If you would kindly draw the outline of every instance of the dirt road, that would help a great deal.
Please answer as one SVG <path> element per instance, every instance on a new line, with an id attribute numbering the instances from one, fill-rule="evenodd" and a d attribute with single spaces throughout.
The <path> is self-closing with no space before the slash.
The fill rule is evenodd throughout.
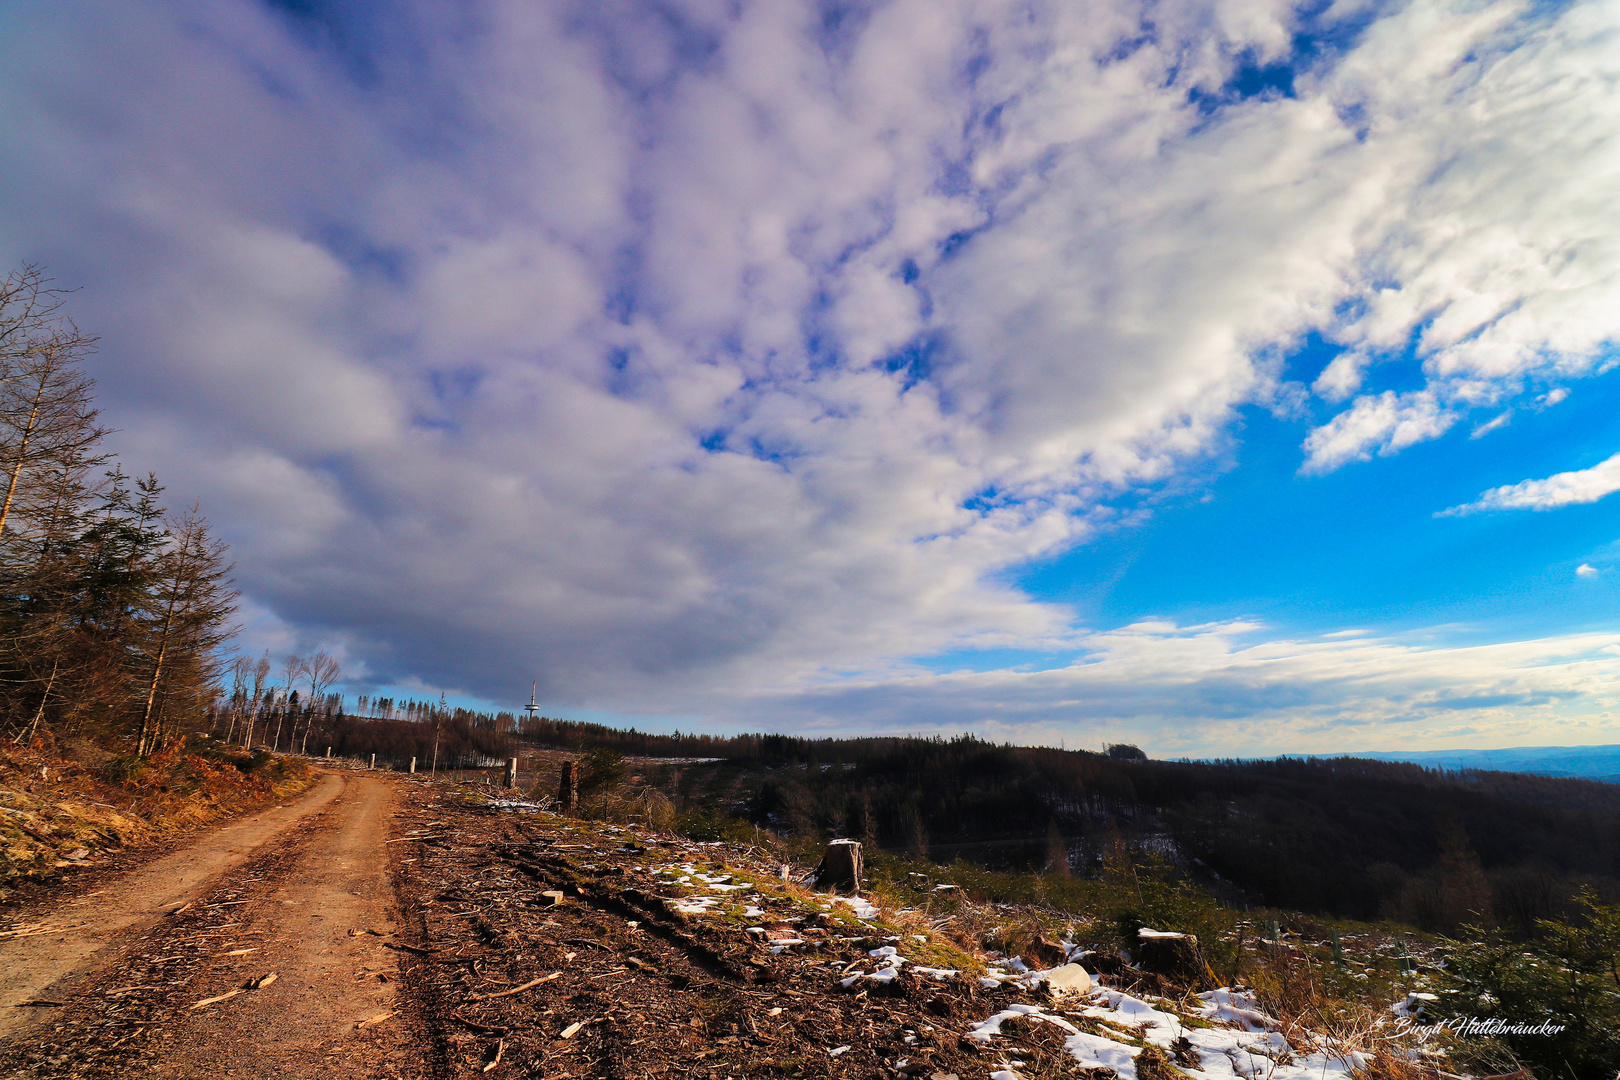
<path id="1" fill-rule="evenodd" d="M 0 1041 L 0 1076 L 156 1074 L 170 1076 L 363 1076 L 421 1072 L 403 1063 L 396 1003 L 397 953 L 389 950 L 395 918 L 386 844 L 394 782 L 362 773 L 329 774 L 304 799 L 231 826 L 52 912 L 25 913 L 11 922 L 68 932 L 0 939 L 0 986 L 6 1037 Z M 56 1005 L 18 1005 L 25 1001 L 60 1002 Z"/>

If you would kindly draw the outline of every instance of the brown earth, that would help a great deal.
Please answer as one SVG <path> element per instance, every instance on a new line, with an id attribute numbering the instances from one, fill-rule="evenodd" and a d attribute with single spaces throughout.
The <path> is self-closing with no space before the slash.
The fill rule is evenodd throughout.
<path id="1" fill-rule="evenodd" d="M 385 842 L 395 782 L 374 775 L 332 773 L 301 800 L 215 831 L 198 842 L 72 901 L 63 891 L 54 910 L 40 904 L 7 914 L 11 938 L 0 940 L 0 979 L 5 982 L 7 1038 L 0 1042 L 0 1073 L 9 1076 L 307 1076 L 315 1064 L 325 1076 L 367 1075 L 379 1059 L 385 1063 L 402 1026 L 393 1016 L 397 989 L 395 953 L 383 948 L 394 921 Z"/>
<path id="2" fill-rule="evenodd" d="M 328 774 L 306 799 L 208 835 L 202 842 L 76 897 L 65 885 L 52 905 L 1 911 L 0 968 L 8 982 L 0 1075 L 10 1077 L 574 1077 L 868 1077 L 984 1078 L 1002 1057 L 963 1037 L 969 1025 L 1038 990 L 981 989 L 972 972 L 938 979 L 906 969 L 890 982 L 841 981 L 877 966 L 871 951 L 897 943 L 914 962 L 946 966 L 947 946 L 929 940 L 928 925 L 859 921 L 848 909 L 781 879 L 765 851 L 710 845 L 502 805 L 417 779 L 350 772 Z M 1028 1076 L 1073 1075 L 1056 1028 L 1040 1024 L 1020 1037 Z M 710 911 L 692 913 L 689 898 L 700 887 L 725 899 Z"/>

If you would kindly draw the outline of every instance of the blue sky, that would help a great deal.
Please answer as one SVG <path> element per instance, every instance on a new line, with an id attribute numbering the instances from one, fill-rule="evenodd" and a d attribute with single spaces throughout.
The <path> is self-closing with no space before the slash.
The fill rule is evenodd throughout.
<path id="1" fill-rule="evenodd" d="M 91 362 L 117 451 L 202 506 L 235 550 L 247 650 L 337 652 L 349 689 L 516 707 L 536 678 L 549 713 L 685 728 L 957 733 L 1084 746 L 1131 740 L 1163 756 L 1620 742 L 1620 500 L 1620 3 L 1217 0 L 791 0 L 425 4 L 184 0 L 138 15 L 115 3 L 13 5 L 0 47 L 0 260 L 46 264 L 102 346 Z"/>
<path id="2" fill-rule="evenodd" d="M 1093 624 L 1111 625 L 1161 614 L 1199 623 L 1240 613 L 1299 631 L 1331 631 L 1356 626 L 1411 630 L 1446 624 L 1459 639 L 1613 628 L 1617 597 L 1613 587 L 1614 541 L 1620 534 L 1620 501 L 1606 500 L 1544 512 L 1509 511 L 1437 518 L 1435 514 L 1523 474 L 1544 475 L 1596 465 L 1620 446 L 1620 377 L 1597 377 L 1553 410 L 1516 415 L 1510 425 L 1471 440 L 1466 425 L 1400 456 L 1353 464 L 1326 476 L 1299 475 L 1302 424 L 1278 420 L 1261 409 L 1245 409 L 1224 471 L 1155 505 L 1149 522 L 1118 529 L 1090 544 L 1018 572 L 1013 580 L 1036 597 L 1076 604 Z M 1578 576 L 1581 564 L 1601 570 L 1598 575 Z"/>

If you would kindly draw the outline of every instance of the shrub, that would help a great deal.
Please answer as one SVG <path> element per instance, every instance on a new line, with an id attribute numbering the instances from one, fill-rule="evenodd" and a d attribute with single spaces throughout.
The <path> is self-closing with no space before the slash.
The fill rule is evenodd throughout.
<path id="1" fill-rule="evenodd" d="M 1558 1027 L 1556 1033 L 1505 1032 L 1491 1036 L 1529 1065 L 1575 1080 L 1612 1080 L 1614 1063 L 1620 1060 L 1620 904 L 1602 904 L 1591 890 L 1580 894 L 1585 916 L 1574 922 L 1540 920 L 1540 940 L 1517 944 L 1499 933 L 1467 928 L 1474 940 L 1451 948 L 1446 971 L 1448 986 L 1434 1012 L 1443 1021 L 1458 1023 L 1470 1018 L 1513 1025 Z"/>
<path id="2" fill-rule="evenodd" d="M 121 753 L 112 756 L 102 766 L 103 773 L 109 781 L 116 783 L 131 783 L 137 781 L 146 770 L 147 762 L 137 754 Z"/>

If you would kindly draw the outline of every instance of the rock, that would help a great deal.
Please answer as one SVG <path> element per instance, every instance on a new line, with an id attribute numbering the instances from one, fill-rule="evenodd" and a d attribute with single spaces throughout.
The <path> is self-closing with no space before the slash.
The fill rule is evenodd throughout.
<path id="1" fill-rule="evenodd" d="M 1053 996 L 1084 995 L 1092 989 L 1093 983 L 1089 973 L 1079 964 L 1069 963 L 1056 968 L 1049 972 L 1046 978 L 1048 986 Z"/>

